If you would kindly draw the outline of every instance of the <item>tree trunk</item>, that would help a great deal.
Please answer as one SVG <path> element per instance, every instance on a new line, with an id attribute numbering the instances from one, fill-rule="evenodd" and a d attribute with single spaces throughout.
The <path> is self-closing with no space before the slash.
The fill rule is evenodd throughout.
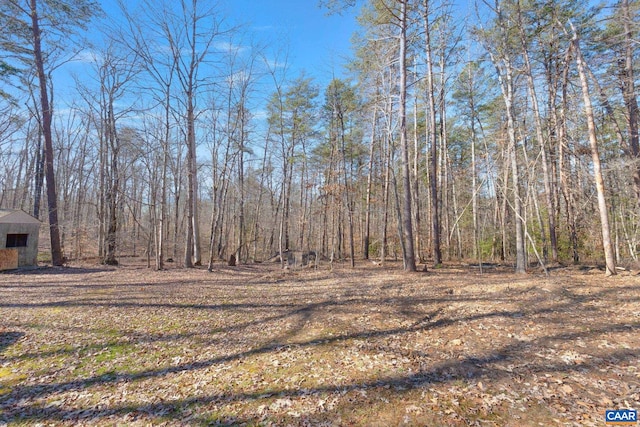
<path id="1" fill-rule="evenodd" d="M 513 202 L 514 222 L 516 238 L 516 261 L 515 272 L 521 274 L 526 273 L 526 254 L 525 249 L 524 220 L 520 187 L 519 167 L 517 160 L 517 142 L 515 126 L 515 118 L 513 100 L 514 93 L 513 86 L 513 66 L 509 57 L 505 57 L 498 61 L 491 52 L 490 55 L 496 70 L 505 106 L 505 110 L 507 118 L 507 126 L 508 140 L 507 155 L 509 159 L 511 168 Z M 501 61 L 504 72 L 501 71 L 500 63 Z M 503 241 L 503 247 L 507 243 Z M 504 184 L 506 187 L 506 179 Z"/>
<path id="2" fill-rule="evenodd" d="M 392 157 L 392 151 L 393 149 L 391 141 L 392 136 L 391 134 L 391 130 L 388 126 L 385 136 L 385 151 L 384 155 L 385 157 L 384 166 L 385 170 L 384 175 L 383 204 L 383 216 L 381 226 L 381 244 L 380 259 L 381 265 L 384 265 L 387 256 L 388 242 L 389 203 L 391 179 Z M 389 109 L 391 109 L 391 105 L 389 105 Z"/>
<path id="3" fill-rule="evenodd" d="M 473 236 L 473 258 L 479 261 L 481 248 L 479 244 L 478 215 L 478 198 L 477 171 L 476 148 L 477 136 L 475 124 L 476 117 L 475 104 L 473 89 L 470 89 L 470 111 L 471 115 L 470 119 L 471 137 L 471 146 L 472 190 L 472 214 Z M 471 68 L 469 68 L 469 80 L 471 83 Z M 482 266 L 480 262 L 480 271 L 482 271 Z"/>
<path id="4" fill-rule="evenodd" d="M 44 181 L 45 158 L 44 151 L 42 144 L 43 135 L 42 134 L 42 128 L 38 122 L 38 130 L 36 154 L 36 170 L 35 174 L 34 197 L 33 216 L 39 219 L 43 185 Z"/>
<path id="5" fill-rule="evenodd" d="M 576 57 L 576 61 L 582 90 L 585 112 L 587 119 L 589 138 L 593 163 L 594 175 L 596 186 L 600 216 L 603 246 L 606 265 L 605 275 L 610 276 L 616 274 L 615 257 L 611 240 L 607 204 L 605 194 L 605 186 L 601 168 L 594 115 L 590 97 L 589 90 L 584 61 L 580 48 L 579 39 L 574 29 L 572 44 Z"/>
<path id="6" fill-rule="evenodd" d="M 261 221 L 260 216 L 261 216 L 262 200 L 263 198 L 265 178 L 267 170 L 267 158 L 269 143 L 270 127 L 265 138 L 265 144 L 263 154 L 261 172 L 259 184 L 259 190 L 257 202 L 255 208 L 254 218 L 253 241 L 253 253 L 252 257 L 254 262 L 256 261 L 257 257 L 257 244 L 259 237 L 259 225 Z"/>
<path id="7" fill-rule="evenodd" d="M 413 169 L 412 173 L 413 177 L 413 196 L 414 208 L 415 230 L 415 252 L 418 261 L 422 261 L 421 232 L 421 220 L 420 197 L 420 154 L 421 150 L 419 145 L 418 128 L 418 102 L 417 97 L 414 98 L 413 137 L 414 142 L 413 161 Z"/>
<path id="8" fill-rule="evenodd" d="M 238 164 L 238 184 L 239 188 L 238 225 L 237 245 L 236 246 L 235 257 L 238 263 L 243 263 L 247 261 L 242 256 L 245 243 L 244 239 L 245 233 L 245 199 L 244 166 L 244 146 L 245 140 L 244 105 L 240 105 L 240 122 Z"/>
<path id="9" fill-rule="evenodd" d="M 622 92 L 625 105 L 627 112 L 626 117 L 627 121 L 629 150 L 632 162 L 633 178 L 638 206 L 640 206 L 640 141 L 638 125 L 640 114 L 636 95 L 634 67 L 633 60 L 633 45 L 638 42 L 633 36 L 631 29 L 632 18 L 628 0 L 622 0 L 623 15 L 625 55 L 621 73 Z"/>
<path id="10" fill-rule="evenodd" d="M 350 179 L 351 178 L 348 173 L 346 153 L 345 128 L 343 115 L 341 111 L 337 112 L 340 129 L 340 136 L 342 160 L 342 169 L 344 188 L 344 205 L 347 212 L 348 226 L 350 250 L 350 264 L 353 269 L 355 266 L 355 253 L 353 209 L 353 204 L 351 192 Z"/>
<path id="11" fill-rule="evenodd" d="M 571 164 L 569 160 L 568 149 L 567 126 L 566 113 L 568 109 L 568 91 L 570 64 L 570 49 L 566 53 L 563 63 L 563 67 L 561 87 L 561 105 L 559 117 L 556 121 L 558 141 L 558 155 L 561 190 L 566 207 L 567 222 L 571 246 L 573 263 L 579 264 L 578 239 L 575 209 L 574 185 L 571 170 L 567 171 Z"/>
<path id="12" fill-rule="evenodd" d="M 47 76 L 44 70 L 44 60 L 42 56 L 42 46 L 40 28 L 40 20 L 38 14 L 38 6 L 36 0 L 30 0 L 31 24 L 31 30 L 33 38 L 33 51 L 40 90 L 40 101 L 42 117 L 42 132 L 44 139 L 45 174 L 47 181 L 47 200 L 49 212 L 49 235 L 51 242 L 51 263 L 57 267 L 63 264 L 62 246 L 60 240 L 60 231 L 58 223 L 58 196 L 56 188 L 56 183 L 55 172 L 53 164 L 53 141 L 51 129 L 51 125 L 53 113 L 49 101 L 49 95 L 47 92 Z"/>
<path id="13" fill-rule="evenodd" d="M 178 238 L 182 225 L 180 219 L 181 189 L 182 191 L 182 153 L 179 146 L 176 161 L 176 166 L 172 173 L 173 173 L 174 189 L 174 219 L 173 240 L 172 259 L 177 262 L 178 256 Z"/>
<path id="14" fill-rule="evenodd" d="M 516 231 L 516 263 L 515 272 L 521 274 L 526 273 L 526 260 L 524 234 L 524 221 L 520 189 L 519 169 L 517 161 L 517 144 L 513 119 L 512 114 L 507 112 L 508 118 L 509 145 L 508 152 L 511 161 L 512 177 L 512 188 L 514 203 L 514 220 Z M 509 100 L 508 110 L 513 108 L 511 104 L 511 96 Z"/>
<path id="15" fill-rule="evenodd" d="M 167 88 L 165 103 L 165 121 L 164 125 L 165 129 L 162 147 L 163 150 L 162 157 L 161 193 L 160 208 L 160 214 L 158 221 L 156 244 L 156 269 L 160 270 L 164 269 L 164 260 L 165 240 L 167 216 L 167 179 L 169 155 L 170 121 L 169 123 L 170 113 L 170 103 L 169 88 Z"/>
<path id="16" fill-rule="evenodd" d="M 407 140 L 406 115 L 407 77 L 406 60 L 408 16 L 407 15 L 407 0 L 401 0 L 401 16 L 400 55 L 400 93 L 399 110 L 400 132 L 400 140 L 402 159 L 403 203 L 403 207 L 402 212 L 403 216 L 402 220 L 403 238 L 405 251 L 403 255 L 404 267 L 405 271 L 416 271 L 413 233 L 412 214 L 412 202 L 410 169 L 408 144 Z"/>
<path id="17" fill-rule="evenodd" d="M 367 176 L 365 210 L 365 221 L 363 241 L 363 258 L 368 261 L 369 258 L 370 235 L 371 219 L 371 197 L 373 173 L 373 164 L 375 148 L 375 143 L 377 116 L 377 106 L 373 105 L 373 115 L 369 152 L 368 169 Z"/>
<path id="18" fill-rule="evenodd" d="M 105 126 L 107 145 L 108 143 L 110 151 L 108 184 L 107 195 L 107 203 L 108 215 L 106 233 L 105 237 L 106 241 L 106 248 L 104 263 L 108 265 L 117 265 L 116 253 L 118 221 L 117 220 L 117 211 L 119 188 L 119 172 L 118 167 L 119 145 L 113 109 L 113 100 L 110 94 L 107 94 L 107 114 Z"/>
<path id="19" fill-rule="evenodd" d="M 427 140 L 430 148 L 429 165 L 429 176 L 432 232 L 432 249 L 434 265 L 438 267 L 442 262 L 440 212 L 438 191 L 437 168 L 438 162 L 436 112 L 435 92 L 433 65 L 430 32 L 430 25 L 428 19 L 429 7 L 429 0 L 424 0 L 424 14 L 425 44 L 427 67 L 427 114 L 428 120 L 426 128 L 427 130 Z"/>
<path id="20" fill-rule="evenodd" d="M 201 265 L 198 219 L 197 210 L 198 210 L 197 195 L 197 169 L 196 158 L 195 135 L 195 121 L 192 90 L 193 90 L 193 85 L 187 89 L 187 139 L 186 143 L 187 147 L 187 221 L 185 247 L 184 266 L 189 268 L 195 265 Z"/>
<path id="21" fill-rule="evenodd" d="M 523 54 L 525 70 L 534 118 L 534 123 L 537 141 L 540 148 L 543 177 L 543 181 L 545 192 L 545 199 L 547 206 L 547 217 L 552 257 L 552 261 L 557 262 L 558 258 L 554 199 L 553 201 L 549 172 L 549 163 L 547 157 L 547 152 L 543 134 L 543 126 L 539 108 L 539 104 L 532 69 L 530 62 L 525 33 L 524 25 L 521 21 L 519 27 Z M 546 245 L 543 249 L 546 258 L 547 250 Z M 541 232 L 544 237 L 544 231 L 542 228 Z M 521 19 L 521 14 L 519 10 L 519 19 Z"/>
<path id="22" fill-rule="evenodd" d="M 286 210 L 287 199 L 286 192 L 287 174 L 288 168 L 286 162 L 286 156 L 285 158 L 285 162 L 283 166 L 284 176 L 282 183 L 282 193 L 280 198 L 282 202 L 281 209 L 281 216 L 279 225 L 278 242 L 278 253 L 280 258 L 281 268 L 284 269 L 285 267 L 285 260 L 284 253 L 285 249 L 287 249 L 285 240 L 286 240 L 285 234 L 287 225 L 286 226 L 287 219 L 285 214 Z"/>

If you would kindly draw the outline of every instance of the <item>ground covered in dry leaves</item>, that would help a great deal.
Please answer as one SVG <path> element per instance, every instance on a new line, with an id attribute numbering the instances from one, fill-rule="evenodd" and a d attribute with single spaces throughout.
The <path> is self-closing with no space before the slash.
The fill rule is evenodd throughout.
<path id="1" fill-rule="evenodd" d="M 497 268 L 482 273 L 470 266 L 449 267 L 424 273 L 405 274 L 398 265 L 383 268 L 366 264 L 353 270 L 347 267 L 284 271 L 271 264 L 219 268 L 215 271 L 174 269 L 158 272 L 133 264 L 112 269 L 87 265 L 0 274 L 0 425 L 314 425 L 373 426 L 402 425 L 449 426 L 604 425 L 604 409 L 640 408 L 640 276 L 626 275 L 605 279 L 603 273 L 571 268 L 553 270 L 548 278 L 539 273 L 518 276 Z"/>

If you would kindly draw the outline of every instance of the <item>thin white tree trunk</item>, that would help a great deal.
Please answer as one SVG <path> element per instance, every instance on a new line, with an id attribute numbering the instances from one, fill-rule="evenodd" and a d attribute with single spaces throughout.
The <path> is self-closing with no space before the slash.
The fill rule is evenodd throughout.
<path id="1" fill-rule="evenodd" d="M 605 193 L 605 188 L 600 159 L 594 115 L 590 96 L 584 61 L 580 48 L 579 39 L 574 28 L 573 33 L 572 46 L 574 50 L 582 90 L 584 106 L 587 122 L 593 165 L 595 182 L 596 186 L 601 225 L 602 239 L 606 265 L 605 272 L 606 276 L 616 275 L 615 257 L 611 239 L 607 205 Z"/>

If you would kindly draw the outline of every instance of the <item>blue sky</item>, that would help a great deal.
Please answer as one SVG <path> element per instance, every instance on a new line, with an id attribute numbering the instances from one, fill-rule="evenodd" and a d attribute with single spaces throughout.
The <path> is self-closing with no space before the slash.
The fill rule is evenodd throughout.
<path id="1" fill-rule="evenodd" d="M 360 6 L 354 7 L 340 14 L 329 15 L 327 9 L 319 7 L 318 0 L 218 0 L 217 9 L 227 26 L 240 26 L 247 39 L 252 38 L 257 42 L 266 46 L 266 57 L 275 61 L 275 52 L 288 51 L 288 64 L 287 79 L 294 79 L 304 71 L 306 75 L 314 78 L 315 82 L 321 90 L 327 85 L 333 76 L 344 77 L 343 65 L 351 53 L 350 42 L 351 36 L 357 29 L 356 18 Z M 75 97 L 75 83 L 71 76 L 78 76 L 82 81 L 90 72 L 87 67 L 92 67 L 92 48 L 80 53 L 77 59 L 56 71 L 54 79 L 59 110 L 66 108 Z M 117 4 L 114 0 L 100 0 L 104 10 L 109 18 L 118 20 L 119 12 Z M 99 45 L 104 37 L 98 30 L 98 26 L 91 26 L 87 36 Z M 140 0 L 128 0 L 127 4 L 133 13 L 140 4 Z M 274 90 L 271 79 L 267 77 L 265 87 L 268 93 Z M 215 0 L 200 0 L 203 5 L 213 4 Z M 264 102 L 267 92 L 259 97 L 258 103 Z M 98 83 L 89 81 L 89 86 L 94 86 Z"/>
<path id="2" fill-rule="evenodd" d="M 356 22 L 357 8 L 353 8 L 341 15 L 327 15 L 327 10 L 319 6 L 317 0 L 225 0 L 224 7 L 231 22 L 247 23 L 249 33 L 277 44 L 284 49 L 289 48 L 289 60 L 294 76 L 304 69 L 310 75 L 315 77 L 321 82 L 330 79 L 333 71 L 340 75 L 340 65 L 344 63 L 344 58 L 350 55 L 350 38 L 357 27 Z"/>
<path id="3" fill-rule="evenodd" d="M 218 0 L 216 9 L 220 12 L 220 17 L 229 25 L 241 25 L 243 33 L 259 42 L 266 43 L 271 51 L 288 49 L 290 69 L 293 77 L 305 70 L 307 74 L 318 79 L 318 83 L 329 82 L 333 72 L 340 76 L 340 66 L 350 54 L 350 42 L 351 36 L 357 28 L 356 19 L 360 6 L 353 7 L 340 14 L 329 15 L 327 9 L 320 7 L 318 0 Z M 100 0 L 104 10 L 112 18 L 118 15 L 118 8 L 114 0 Z M 139 0 L 130 0 L 127 5 L 134 9 Z M 204 6 L 216 1 L 200 0 Z"/>

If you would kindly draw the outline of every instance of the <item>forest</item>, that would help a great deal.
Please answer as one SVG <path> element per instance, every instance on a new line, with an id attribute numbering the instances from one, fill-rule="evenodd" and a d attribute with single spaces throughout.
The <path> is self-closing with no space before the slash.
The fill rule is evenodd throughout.
<path id="1" fill-rule="evenodd" d="M 0 10 L 0 163 L 0 209 L 21 209 L 44 221 L 43 261 L 54 265 L 95 257 L 105 264 L 116 265 L 123 256 L 145 256 L 150 267 L 161 270 L 170 262 L 187 267 L 233 261 L 242 264 L 265 261 L 288 251 L 312 252 L 331 262 L 400 261 L 408 272 L 454 260 L 511 264 L 518 274 L 533 268 L 589 262 L 605 266 L 606 275 L 615 275 L 618 267 L 637 263 L 640 252 L 640 154 L 637 91 L 640 2 L 627 0 L 597 3 L 572 0 L 478 0 L 464 5 L 452 0 L 331 0 L 308 4 L 336 15 L 351 7 L 358 10 L 358 31 L 352 35 L 352 56 L 338 76 L 322 87 L 312 72 L 291 73 L 284 45 L 256 43 L 248 27 L 229 25 L 212 2 L 201 0 L 118 2 L 117 20 L 92 0 L 0 0 Z M 63 83 L 52 77 L 71 63 L 83 67 Z"/>
<path id="2" fill-rule="evenodd" d="M 33 425 L 222 426 L 601 426 L 610 422 L 607 413 L 637 417 L 640 395 L 640 157 L 637 81 L 640 21 L 639 0 L 217 0 L 0 0 L 0 247 L 0 253 L 19 254 L 32 235 L 8 230 L 6 216 L 19 215 L 29 233 L 40 231 L 37 267 L 3 269 L 0 275 L 0 427 Z M 300 42 L 236 18 L 268 5 L 283 15 L 304 3 L 329 22 L 350 19 L 350 55 L 335 59 L 333 70 L 301 66 Z M 326 23 L 322 31 L 342 32 Z M 307 54 L 323 56 L 310 45 Z"/>

